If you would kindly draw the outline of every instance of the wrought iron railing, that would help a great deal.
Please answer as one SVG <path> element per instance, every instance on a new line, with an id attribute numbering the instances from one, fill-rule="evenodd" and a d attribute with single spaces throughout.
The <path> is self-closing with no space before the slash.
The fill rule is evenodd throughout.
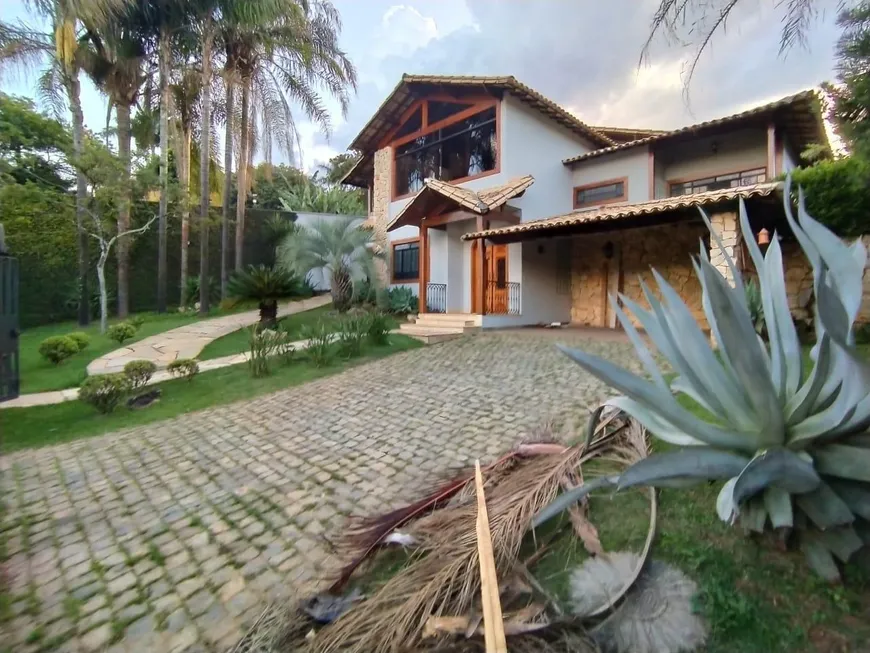
<path id="1" fill-rule="evenodd" d="M 447 284 L 435 283 L 427 283 L 427 292 L 426 301 L 428 313 L 446 313 L 447 299 Z"/>
<path id="2" fill-rule="evenodd" d="M 521 308 L 520 296 L 521 284 L 517 282 L 507 282 L 489 281 L 486 296 L 486 313 L 491 314 L 501 314 L 516 315 L 520 314 Z"/>

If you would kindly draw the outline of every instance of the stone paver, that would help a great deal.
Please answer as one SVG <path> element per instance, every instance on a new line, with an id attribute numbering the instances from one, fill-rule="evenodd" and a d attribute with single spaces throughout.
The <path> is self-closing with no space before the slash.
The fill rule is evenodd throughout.
<path id="1" fill-rule="evenodd" d="M 588 410 L 611 392 L 554 349 L 555 342 L 570 342 L 636 370 L 633 353 L 627 343 L 585 338 L 580 331 L 481 334 L 392 356 L 330 377 L 265 396 L 97 438 L 5 456 L 0 462 L 7 513 L 0 532 L 5 545 L 5 571 L 13 601 L 0 650 L 97 650 L 222 651 L 245 632 L 269 600 L 310 588 L 332 565 L 324 539 L 350 513 L 368 513 L 395 507 L 420 492 L 426 481 L 450 468 L 493 458 L 546 423 L 584 422 Z"/>
<path id="2" fill-rule="evenodd" d="M 255 310 L 196 322 L 149 337 L 108 353 L 90 363 L 87 369 L 89 375 L 122 371 L 125 364 L 133 360 L 149 360 L 155 363 L 159 369 L 163 369 L 174 360 L 182 358 L 195 358 L 207 344 L 218 338 L 255 323 L 259 320 L 259 311 Z M 278 316 L 288 315 L 330 304 L 331 298 L 327 295 L 290 302 L 279 307 Z"/>

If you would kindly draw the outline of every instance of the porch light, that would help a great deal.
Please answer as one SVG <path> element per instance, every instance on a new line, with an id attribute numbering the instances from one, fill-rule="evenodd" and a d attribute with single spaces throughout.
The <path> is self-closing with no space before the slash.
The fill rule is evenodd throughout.
<path id="1" fill-rule="evenodd" d="M 770 236 L 769 232 L 766 228 L 762 228 L 758 233 L 757 240 L 758 245 L 768 245 L 770 242 Z"/>

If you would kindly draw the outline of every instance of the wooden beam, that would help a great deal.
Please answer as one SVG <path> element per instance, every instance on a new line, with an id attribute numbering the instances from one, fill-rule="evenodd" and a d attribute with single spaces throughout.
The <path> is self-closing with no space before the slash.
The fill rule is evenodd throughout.
<path id="1" fill-rule="evenodd" d="M 486 653 L 507 653 L 507 648 L 502 611 L 500 602 L 499 587 L 495 563 L 493 547 L 480 464 L 478 459 L 475 463 L 475 484 L 477 503 L 476 531 L 481 579 L 481 599 Z"/>
<path id="2" fill-rule="evenodd" d="M 769 123 L 767 130 L 767 176 L 769 181 L 775 178 L 778 173 L 776 166 L 776 128 L 774 123 Z"/>
<path id="3" fill-rule="evenodd" d="M 476 306 L 472 306 L 472 312 L 483 315 L 485 311 L 486 302 L 485 298 L 486 288 L 485 271 L 486 273 L 485 258 L 486 243 L 484 238 L 476 241 L 478 245 L 474 262 L 475 270 L 474 281 L 477 283 L 472 295 L 476 302 Z M 476 227 L 477 232 L 485 229 L 483 216 L 477 216 Z"/>
<path id="4" fill-rule="evenodd" d="M 653 150 L 651 144 L 648 148 L 648 199 L 655 199 L 655 159 Z"/>
<path id="5" fill-rule="evenodd" d="M 418 313 L 424 313 L 428 312 L 427 303 L 427 289 L 429 278 L 429 249 L 428 226 L 425 218 L 421 219 L 420 234 L 420 238 L 418 254 L 419 258 L 418 265 L 419 273 L 418 302 Z"/>

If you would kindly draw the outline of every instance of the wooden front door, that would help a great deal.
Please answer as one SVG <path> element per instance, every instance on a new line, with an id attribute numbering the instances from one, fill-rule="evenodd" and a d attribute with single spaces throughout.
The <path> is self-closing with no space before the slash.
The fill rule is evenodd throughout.
<path id="1" fill-rule="evenodd" d="M 508 247 L 505 243 L 487 247 L 485 260 L 487 285 L 485 289 L 486 297 L 486 312 L 493 314 L 506 314 L 508 310 Z"/>

